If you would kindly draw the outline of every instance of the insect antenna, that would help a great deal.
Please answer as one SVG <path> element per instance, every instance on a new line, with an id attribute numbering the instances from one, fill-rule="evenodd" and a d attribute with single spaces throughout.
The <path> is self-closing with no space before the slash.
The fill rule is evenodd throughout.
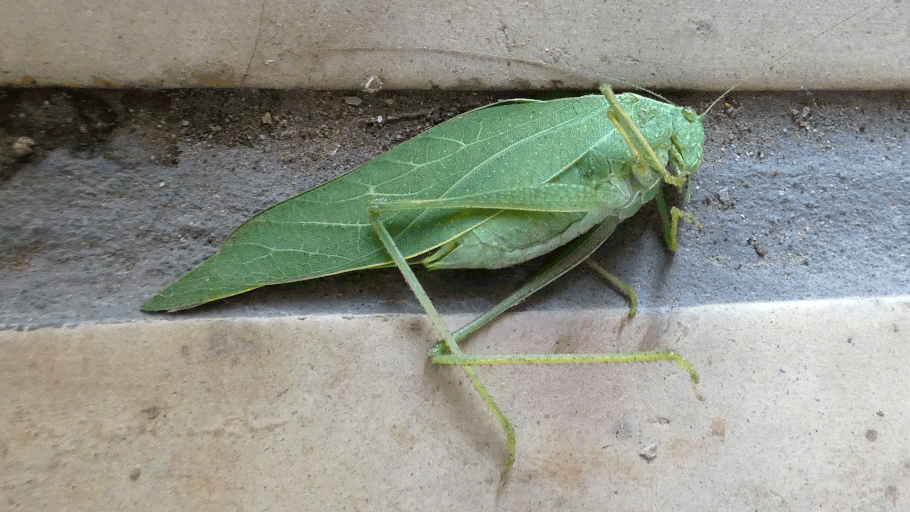
<path id="1" fill-rule="evenodd" d="M 540 61 L 516 57 L 490 54 L 465 50 L 429 47 L 396 47 L 375 46 L 371 47 L 349 47 L 328 49 L 324 52 L 341 53 L 352 53 L 378 51 L 418 52 L 433 54 L 461 56 L 482 60 L 504 62 L 508 64 L 514 63 L 548 71 L 556 71 L 569 78 L 584 80 L 591 80 L 591 74 L 579 68 L 557 66 Z M 623 85 L 629 89 L 645 93 L 669 104 L 674 104 L 673 102 L 656 92 L 631 82 L 612 77 L 606 77 L 607 81 Z M 597 79 L 598 85 L 605 79 Z"/>
<path id="2" fill-rule="evenodd" d="M 869 5 L 828 27 L 823 30 L 799 40 L 785 48 L 783 52 L 777 57 L 767 63 L 768 67 L 780 61 L 808 42 L 817 38 L 829 32 L 871 8 L 873 6 Z M 765 72 L 756 72 L 750 74 L 737 82 L 712 102 L 704 112 L 702 116 L 706 115 L 716 104 L 734 90 L 745 82 Z"/>
<path id="3" fill-rule="evenodd" d="M 584 80 L 591 80 L 591 74 L 579 68 L 557 66 L 536 60 L 516 57 L 490 54 L 466 50 L 432 47 L 373 46 L 369 47 L 354 47 L 330 48 L 322 51 L 328 53 L 348 53 L 371 52 L 409 52 L 459 56 L 482 60 L 504 62 L 508 64 L 515 63 L 552 72 L 557 71 L 566 77 Z M 823 30 L 798 40 L 785 48 L 781 54 L 769 62 L 766 66 L 770 66 L 784 59 L 806 43 L 831 31 L 870 9 L 873 5 L 867 5 Z M 645 93 L 671 105 L 676 105 L 672 101 L 652 90 L 628 81 L 612 77 L 606 77 L 607 81 L 620 84 L 633 90 Z M 730 93 L 747 81 L 765 72 L 755 72 L 738 81 L 713 101 L 700 116 L 705 116 L 713 107 Z M 596 81 L 602 84 L 603 78 Z"/>

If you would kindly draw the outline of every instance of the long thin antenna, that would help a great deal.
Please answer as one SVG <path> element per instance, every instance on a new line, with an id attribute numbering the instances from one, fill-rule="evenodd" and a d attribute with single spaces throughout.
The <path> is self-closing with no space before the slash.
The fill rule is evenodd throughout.
<path id="1" fill-rule="evenodd" d="M 855 12 L 849 16 L 819 32 L 797 41 L 786 48 L 782 54 L 766 64 L 766 66 L 770 66 L 785 58 L 798 48 L 803 46 L 807 42 L 815 39 L 829 32 L 864 12 L 873 6 L 869 5 Z M 739 81 L 727 90 L 715 100 L 709 106 L 702 115 L 706 115 L 711 109 L 717 103 L 735 89 L 748 80 L 764 72 L 765 71 L 752 73 Z"/>
<path id="2" fill-rule="evenodd" d="M 391 51 L 410 52 L 422 52 L 432 54 L 463 56 L 478 59 L 516 63 L 551 72 L 555 71 L 565 75 L 590 80 L 590 73 L 578 68 L 556 66 L 539 61 L 517 57 L 488 54 L 474 51 L 431 47 L 396 47 L 375 46 L 371 47 L 356 47 L 330 48 L 317 51 L 317 53 L 346 53 Z M 784 59 L 807 42 L 817 38 L 831 31 L 873 7 L 869 5 L 819 32 L 803 38 L 788 46 L 779 56 L 768 62 L 766 66 L 770 66 Z M 621 79 L 610 77 L 605 77 L 610 81 L 621 84 L 633 90 L 644 92 L 669 104 L 674 104 L 669 99 L 649 89 Z M 765 71 L 750 74 L 736 83 L 711 103 L 702 115 L 706 115 L 716 104 L 743 83 Z"/>
<path id="3" fill-rule="evenodd" d="M 464 50 L 428 47 L 393 47 L 376 46 L 372 47 L 356 47 L 332 48 L 318 51 L 318 53 L 348 53 L 380 51 L 422 52 L 432 54 L 451 55 L 468 57 L 479 59 L 521 64 L 534 68 L 541 69 L 551 72 L 558 72 L 566 76 L 572 76 L 586 80 L 592 80 L 590 73 L 577 68 L 565 68 L 538 61 L 517 57 L 496 55 Z M 647 93 L 667 103 L 673 104 L 671 101 L 657 93 L 646 88 L 618 78 L 605 77 L 609 80 L 635 90 Z M 599 86 L 604 79 L 593 79 Z"/>

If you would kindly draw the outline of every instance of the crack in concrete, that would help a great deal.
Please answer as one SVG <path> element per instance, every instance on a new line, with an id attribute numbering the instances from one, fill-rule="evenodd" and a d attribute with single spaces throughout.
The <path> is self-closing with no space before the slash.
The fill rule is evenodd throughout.
<path id="1" fill-rule="evenodd" d="M 255 57 L 262 34 L 262 26 L 264 18 L 264 14 L 266 1 L 262 1 L 259 21 L 258 23 L 256 39 L 242 80 L 241 84 L 246 86 L 246 81 L 249 75 L 252 63 Z"/>

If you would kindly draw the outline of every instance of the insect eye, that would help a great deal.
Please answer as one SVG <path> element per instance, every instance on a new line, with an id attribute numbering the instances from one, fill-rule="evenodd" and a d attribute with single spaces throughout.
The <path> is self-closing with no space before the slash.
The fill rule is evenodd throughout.
<path id="1" fill-rule="evenodd" d="M 697 114 L 693 109 L 689 108 L 682 108 L 682 113 L 685 119 L 689 121 L 690 122 L 695 122 L 698 116 Z"/>

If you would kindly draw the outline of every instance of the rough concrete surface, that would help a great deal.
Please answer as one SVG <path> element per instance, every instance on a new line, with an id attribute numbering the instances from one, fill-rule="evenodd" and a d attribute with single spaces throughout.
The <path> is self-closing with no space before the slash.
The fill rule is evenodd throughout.
<path id="1" fill-rule="evenodd" d="M 650 2 L 623 0 L 571 0 L 410 2 L 406 1 L 349 3 L 326 0 L 295 2 L 232 0 L 204 3 L 176 1 L 33 0 L 0 2 L 0 84 L 141 87 L 231 86 L 282 88 L 355 89 L 361 87 L 470 89 L 589 88 L 604 81 L 617 80 L 657 88 L 673 87 L 720 91 L 748 76 L 747 87 L 766 89 L 824 88 L 829 89 L 878 89 L 905 88 L 910 67 L 905 45 L 910 35 L 910 7 L 907 2 L 831 0 L 795 3 L 785 0 Z M 768 63 L 785 54 L 770 73 Z"/>
<path id="2" fill-rule="evenodd" d="M 3 91 L 0 106 L 0 296 L 0 397 L 0 504 L 13 510 L 66 509 L 200 510 L 353 509 L 589 509 L 594 506 L 625 510 L 901 510 L 907 507 L 910 455 L 905 361 L 910 290 L 907 156 L 910 97 L 905 93 L 735 93 L 708 115 L 706 157 L 687 205 L 704 227 L 684 226 L 675 257 L 664 250 L 650 207 L 623 225 L 595 258 L 639 290 L 641 315 L 623 322 L 624 301 L 583 268 L 572 272 L 472 339 L 472 353 L 676 349 L 692 360 L 702 377 L 697 401 L 684 373 L 669 363 L 578 367 L 482 368 L 480 374 L 519 431 L 519 458 L 504 487 L 497 480 L 505 454 L 502 432 L 458 370 L 427 364 L 426 349 L 437 337 L 397 271 L 379 270 L 254 291 L 179 315 L 144 315 L 138 304 L 213 252 L 224 235 L 255 211 L 352 168 L 435 123 L 500 96 L 469 93 L 346 93 L 186 90 L 173 91 L 20 89 Z M 533 263 L 502 271 L 417 272 L 451 326 L 489 307 L 541 264 Z M 687 93 L 672 98 L 703 111 L 713 96 Z"/>

